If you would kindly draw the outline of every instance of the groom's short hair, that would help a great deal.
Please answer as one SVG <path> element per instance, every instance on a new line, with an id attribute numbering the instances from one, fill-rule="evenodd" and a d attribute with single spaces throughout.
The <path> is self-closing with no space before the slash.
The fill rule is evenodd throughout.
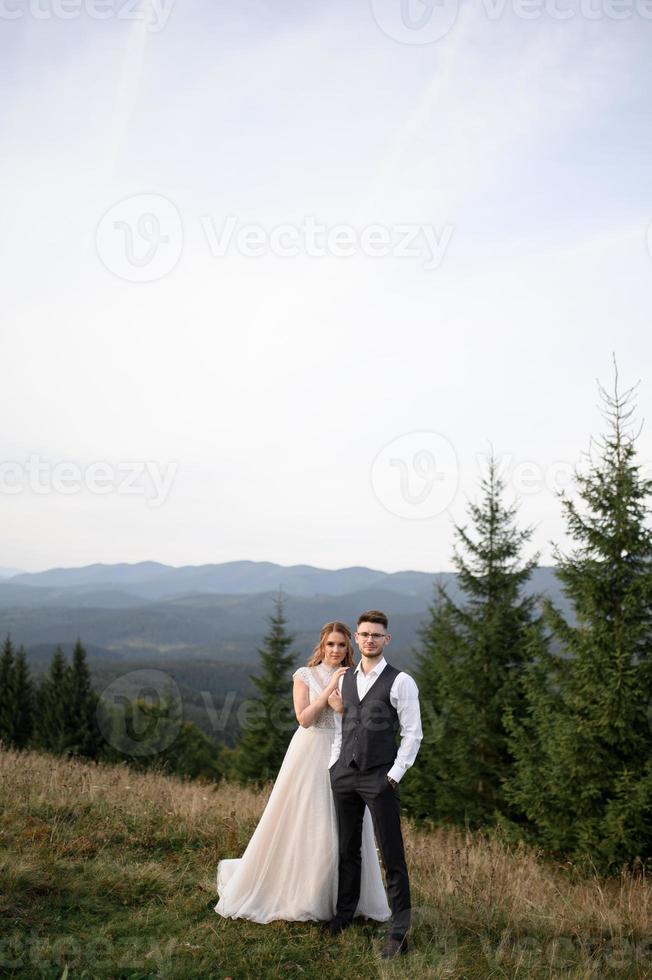
<path id="1" fill-rule="evenodd" d="M 388 628 L 388 618 L 386 614 L 378 610 L 369 610 L 360 614 L 357 621 L 358 626 L 364 622 L 374 623 L 383 626 L 386 631 Z"/>

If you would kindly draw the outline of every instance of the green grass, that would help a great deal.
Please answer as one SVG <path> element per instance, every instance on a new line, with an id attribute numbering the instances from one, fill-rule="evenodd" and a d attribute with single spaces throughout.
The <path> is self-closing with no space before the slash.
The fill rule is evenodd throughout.
<path id="1" fill-rule="evenodd" d="M 651 886 L 646 878 L 587 879 L 547 864 L 532 849 L 511 847 L 495 838 L 452 831 L 422 832 L 406 824 L 406 839 L 415 906 L 411 954 L 388 964 L 377 959 L 385 928 L 363 921 L 333 940 L 323 934 L 317 924 L 276 922 L 265 926 L 216 915 L 215 873 L 218 859 L 242 854 L 267 797 L 235 787 L 190 783 L 152 773 L 137 774 L 123 767 L 58 760 L 43 754 L 0 752 L 0 976 L 15 978 L 221 978 L 410 978 L 459 978 L 463 980 L 563 978 L 652 978 Z"/>

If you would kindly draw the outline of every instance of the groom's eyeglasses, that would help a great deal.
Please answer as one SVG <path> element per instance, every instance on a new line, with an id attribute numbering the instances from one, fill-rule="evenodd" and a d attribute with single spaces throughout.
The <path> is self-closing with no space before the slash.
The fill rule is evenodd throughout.
<path id="1" fill-rule="evenodd" d="M 387 634 L 374 633 L 360 632 L 356 635 L 365 642 L 369 640 L 376 642 L 383 638 Z"/>

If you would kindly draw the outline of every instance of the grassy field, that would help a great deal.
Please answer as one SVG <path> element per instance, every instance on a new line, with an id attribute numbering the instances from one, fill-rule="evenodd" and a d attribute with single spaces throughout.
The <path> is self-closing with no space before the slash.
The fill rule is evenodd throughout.
<path id="1" fill-rule="evenodd" d="M 385 964 L 376 957 L 384 929 L 372 923 L 361 923 L 334 940 L 324 936 L 316 924 L 278 922 L 265 926 L 223 919 L 214 913 L 217 860 L 242 853 L 267 796 L 234 787 L 186 783 L 156 774 L 136 774 L 126 768 L 58 760 L 44 754 L 3 751 L 0 757 L 0 976 L 22 978 L 254 978 L 469 978 L 652 978 L 651 883 L 644 876 L 606 880 L 581 878 L 570 868 L 551 868 L 532 849 L 508 847 L 498 840 L 453 831 L 425 833 L 405 824 L 415 906 L 412 953 Z"/>

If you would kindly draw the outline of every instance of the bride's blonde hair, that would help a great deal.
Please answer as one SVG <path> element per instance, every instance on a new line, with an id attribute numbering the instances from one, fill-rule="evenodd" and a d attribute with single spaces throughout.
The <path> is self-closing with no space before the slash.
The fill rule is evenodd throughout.
<path id="1" fill-rule="evenodd" d="M 323 661 L 326 641 L 329 635 L 334 632 L 344 634 L 346 641 L 346 654 L 340 666 L 354 667 L 353 652 L 353 648 L 351 638 L 351 631 L 347 625 L 339 621 L 332 621 L 325 624 L 321 629 L 319 642 L 314 649 L 312 655 L 307 664 L 308 667 L 315 666 Z"/>

